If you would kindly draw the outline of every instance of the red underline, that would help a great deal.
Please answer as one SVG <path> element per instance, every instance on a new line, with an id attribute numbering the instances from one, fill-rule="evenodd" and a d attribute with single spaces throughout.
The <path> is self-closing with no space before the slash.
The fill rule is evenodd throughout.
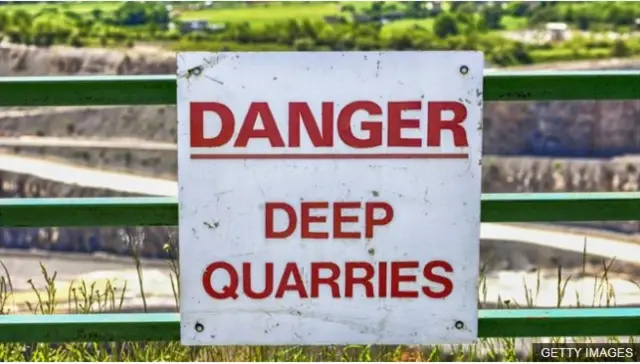
<path id="1" fill-rule="evenodd" d="M 388 160 L 409 159 L 468 159 L 468 153 L 438 153 L 402 154 L 396 154 L 191 154 L 191 159 L 204 160 L 208 159 L 229 160 L 311 160 L 315 159 L 336 160 L 367 160 L 384 159 Z"/>

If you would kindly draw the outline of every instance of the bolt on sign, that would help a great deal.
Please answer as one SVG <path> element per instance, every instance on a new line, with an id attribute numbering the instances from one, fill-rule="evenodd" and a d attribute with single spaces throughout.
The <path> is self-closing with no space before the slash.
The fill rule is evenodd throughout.
<path id="1" fill-rule="evenodd" d="M 186 345 L 273 345 L 470 343 L 477 338 L 482 119 L 483 54 L 466 52 L 325 52 L 179 53 L 178 58 L 179 227 L 181 282 L 181 342 Z"/>

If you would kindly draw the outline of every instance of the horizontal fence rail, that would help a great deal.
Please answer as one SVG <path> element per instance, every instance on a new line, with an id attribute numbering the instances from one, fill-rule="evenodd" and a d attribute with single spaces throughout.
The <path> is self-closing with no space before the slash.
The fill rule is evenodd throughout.
<path id="1" fill-rule="evenodd" d="M 176 76 L 169 75 L 159 76 L 81 76 L 59 77 L 6 77 L 0 79 L 0 107 L 17 106 L 69 106 L 110 105 L 172 105 L 176 103 Z M 528 71 L 526 72 L 487 72 L 484 77 L 484 101 L 549 101 L 572 100 L 625 100 L 640 99 L 640 71 L 570 71 L 566 72 Z"/>
<path id="2" fill-rule="evenodd" d="M 97 226 L 172 226 L 178 224 L 178 202 L 176 197 L 134 197 L 132 198 L 14 198 L 0 199 L 0 227 L 41 227 L 45 226 L 66 227 Z M 486 222 L 538 222 L 613 221 L 636 220 L 640 218 L 640 192 L 628 193 L 542 193 L 520 194 L 483 194 L 481 204 L 481 221 Z"/>
<path id="3" fill-rule="evenodd" d="M 167 341 L 180 339 L 179 314 L 147 313 L 145 314 L 70 314 L 48 315 L 10 315 L 0 316 L 0 342 L 41 342 L 45 343 L 113 341 Z M 640 308 L 585 308 L 581 309 L 525 309 L 479 310 L 479 337 L 484 338 L 515 337 L 568 337 L 635 335 L 640 335 Z"/>

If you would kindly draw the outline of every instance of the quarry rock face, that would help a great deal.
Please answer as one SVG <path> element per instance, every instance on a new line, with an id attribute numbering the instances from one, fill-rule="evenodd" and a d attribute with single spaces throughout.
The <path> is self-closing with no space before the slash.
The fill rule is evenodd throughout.
<path id="1" fill-rule="evenodd" d="M 2 45 L 0 49 L 0 76 L 50 76 L 73 75 L 89 75 L 93 74 L 108 75 L 176 74 L 175 53 L 159 51 L 155 49 L 137 49 L 126 52 L 108 49 L 74 48 L 58 46 L 47 48 L 39 48 L 34 46 L 16 45 Z"/>
<path id="2" fill-rule="evenodd" d="M 484 144 L 486 153 L 496 155 L 522 155 L 584 157 L 609 157 L 624 154 L 640 154 L 640 101 L 573 101 L 571 102 L 526 103 L 520 102 L 505 102 L 487 103 L 485 107 L 484 126 L 485 137 Z"/>
<path id="3" fill-rule="evenodd" d="M 166 227 L 151 227 L 147 228 L 133 227 L 98 227 L 92 228 L 37 227 L 33 228 L 6 228 L 0 229 L 0 247 L 5 248 L 27 250 L 33 249 L 46 250 L 57 252 L 108 253 L 120 255 L 129 254 L 135 249 L 139 249 L 141 256 L 148 257 L 167 257 L 164 247 L 175 234 L 175 228 Z M 75 185 L 69 185 L 53 181 L 41 179 L 30 175 L 0 171 L 0 198 L 7 198 L 25 197 L 30 198 L 55 197 L 65 198 L 112 197 L 135 197 L 136 195 L 102 189 L 82 187 Z M 144 235 L 142 244 L 131 244 Z"/>
<path id="4" fill-rule="evenodd" d="M 610 160 L 603 160 L 514 157 L 500 157 L 496 158 L 488 157 L 483 164 L 483 172 L 482 189 L 483 193 L 529 193 L 560 192 L 631 192 L 640 190 L 640 158 L 631 157 L 627 158 L 623 157 Z M 628 234 L 640 234 L 640 223 L 636 221 L 619 221 L 603 222 L 594 221 L 592 222 L 561 222 L 562 225 L 576 226 L 599 229 Z"/>

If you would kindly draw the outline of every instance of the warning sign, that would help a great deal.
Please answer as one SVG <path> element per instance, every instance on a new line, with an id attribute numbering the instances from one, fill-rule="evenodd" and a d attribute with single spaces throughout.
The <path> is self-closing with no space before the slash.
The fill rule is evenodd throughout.
<path id="1" fill-rule="evenodd" d="M 181 337 L 184 345 L 272 345 L 469 343 L 477 338 L 477 280 L 478 276 L 481 168 L 483 57 L 479 52 L 339 52 L 259 53 L 179 53 L 178 62 L 179 229 L 181 281 Z"/>

